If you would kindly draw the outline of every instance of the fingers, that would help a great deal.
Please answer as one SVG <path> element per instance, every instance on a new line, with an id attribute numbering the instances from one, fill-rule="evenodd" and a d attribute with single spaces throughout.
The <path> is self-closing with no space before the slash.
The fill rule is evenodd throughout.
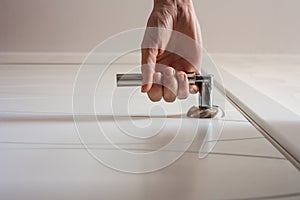
<path id="1" fill-rule="evenodd" d="M 190 85 L 189 88 L 189 92 L 192 94 L 196 94 L 199 90 L 197 86 L 195 85 Z"/>
<path id="2" fill-rule="evenodd" d="M 158 50 L 150 48 L 146 48 L 148 49 L 142 49 L 142 66 L 141 68 L 142 70 L 143 84 L 141 88 L 141 92 L 145 93 L 150 91 L 149 90 L 151 89 L 153 81 L 153 76 L 155 72 L 155 68 L 156 58 L 158 51 Z"/>
<path id="3" fill-rule="evenodd" d="M 162 78 L 162 74 L 160 72 L 156 72 L 155 74 L 154 72 L 153 79 L 153 83 L 152 87 L 147 94 L 148 94 L 149 99 L 154 102 L 157 102 L 161 100 L 163 95 Z"/>
<path id="4" fill-rule="evenodd" d="M 177 95 L 178 85 L 175 75 L 175 71 L 174 69 L 170 67 L 166 67 L 163 73 L 164 77 L 163 78 L 163 97 L 166 102 L 174 102 L 176 99 Z"/>
<path id="5" fill-rule="evenodd" d="M 177 99 L 175 98 L 181 99 L 185 99 L 188 97 L 189 93 L 189 85 L 186 73 L 182 72 L 183 71 L 177 72 L 176 73 L 174 69 L 170 67 L 166 67 L 162 73 L 160 72 L 155 72 L 153 75 L 153 83 L 151 88 L 148 93 L 147 93 L 150 100 L 154 102 L 158 102 L 159 101 L 163 98 L 166 102 L 173 102 Z M 196 93 L 196 89 L 192 91 L 194 92 L 192 93 Z"/>
<path id="6" fill-rule="evenodd" d="M 186 99 L 188 97 L 189 93 L 189 85 L 186 73 L 185 73 L 181 71 L 179 72 L 177 72 L 178 87 L 178 91 L 177 93 L 178 99 Z"/>

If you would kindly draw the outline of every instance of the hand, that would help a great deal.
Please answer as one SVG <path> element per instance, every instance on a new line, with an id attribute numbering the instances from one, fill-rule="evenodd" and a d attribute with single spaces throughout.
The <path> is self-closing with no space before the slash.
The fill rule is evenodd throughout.
<path id="1" fill-rule="evenodd" d="M 198 90 L 197 86 L 193 85 L 189 86 L 186 72 L 195 72 L 200 75 L 201 46 L 202 48 L 201 33 L 199 23 L 195 13 L 193 5 L 191 0 L 155 0 L 153 10 L 149 18 L 142 45 L 142 65 L 143 85 L 141 89 L 142 92 L 147 93 L 151 101 L 160 101 L 162 96 L 166 102 L 172 102 L 177 99 L 184 99 L 188 97 L 189 91 L 195 94 Z"/>

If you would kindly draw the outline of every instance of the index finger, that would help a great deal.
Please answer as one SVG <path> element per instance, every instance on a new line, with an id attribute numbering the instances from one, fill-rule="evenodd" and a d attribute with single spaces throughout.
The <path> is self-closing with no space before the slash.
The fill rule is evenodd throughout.
<path id="1" fill-rule="evenodd" d="M 158 50 L 153 48 L 144 48 L 146 49 L 142 49 L 142 68 L 141 66 L 143 80 L 143 84 L 141 90 L 144 93 L 148 92 L 151 88 L 153 83 L 153 76 L 155 72 L 156 57 L 157 57 Z"/>

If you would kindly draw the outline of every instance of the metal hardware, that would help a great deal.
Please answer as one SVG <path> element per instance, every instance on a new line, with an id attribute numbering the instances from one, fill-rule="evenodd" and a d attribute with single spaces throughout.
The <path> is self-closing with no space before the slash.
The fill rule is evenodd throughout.
<path id="1" fill-rule="evenodd" d="M 199 90 L 199 104 L 198 106 L 194 106 L 190 108 L 187 114 L 188 117 L 195 118 L 214 118 L 217 114 L 219 110 L 218 107 L 213 105 L 213 75 L 201 76 L 194 73 L 187 73 L 187 77 L 189 81 L 189 84 L 195 84 L 198 86 Z M 122 87 L 141 86 L 142 84 L 142 74 L 117 74 L 116 77 L 117 87 Z"/>
<path id="2" fill-rule="evenodd" d="M 135 73 L 137 74 L 117 74 L 116 77 L 117 83 L 117 87 L 126 87 L 137 86 L 141 86 L 142 84 L 142 74 Z M 195 84 L 197 80 L 197 75 L 194 73 L 187 73 L 187 77 L 189 82 L 189 84 Z"/>

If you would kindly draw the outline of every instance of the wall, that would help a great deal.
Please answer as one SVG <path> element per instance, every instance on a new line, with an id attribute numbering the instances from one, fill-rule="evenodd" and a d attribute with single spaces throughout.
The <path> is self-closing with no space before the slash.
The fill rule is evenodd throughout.
<path id="1" fill-rule="evenodd" d="M 80 0 L 0 0 L 0 52 L 85 52 L 90 50 L 97 44 L 106 38 L 121 31 L 133 28 L 144 27 L 152 6 L 152 0 Z M 300 10 L 300 0 L 193 0 L 201 23 L 205 47 L 212 53 L 300 53 Z"/>

